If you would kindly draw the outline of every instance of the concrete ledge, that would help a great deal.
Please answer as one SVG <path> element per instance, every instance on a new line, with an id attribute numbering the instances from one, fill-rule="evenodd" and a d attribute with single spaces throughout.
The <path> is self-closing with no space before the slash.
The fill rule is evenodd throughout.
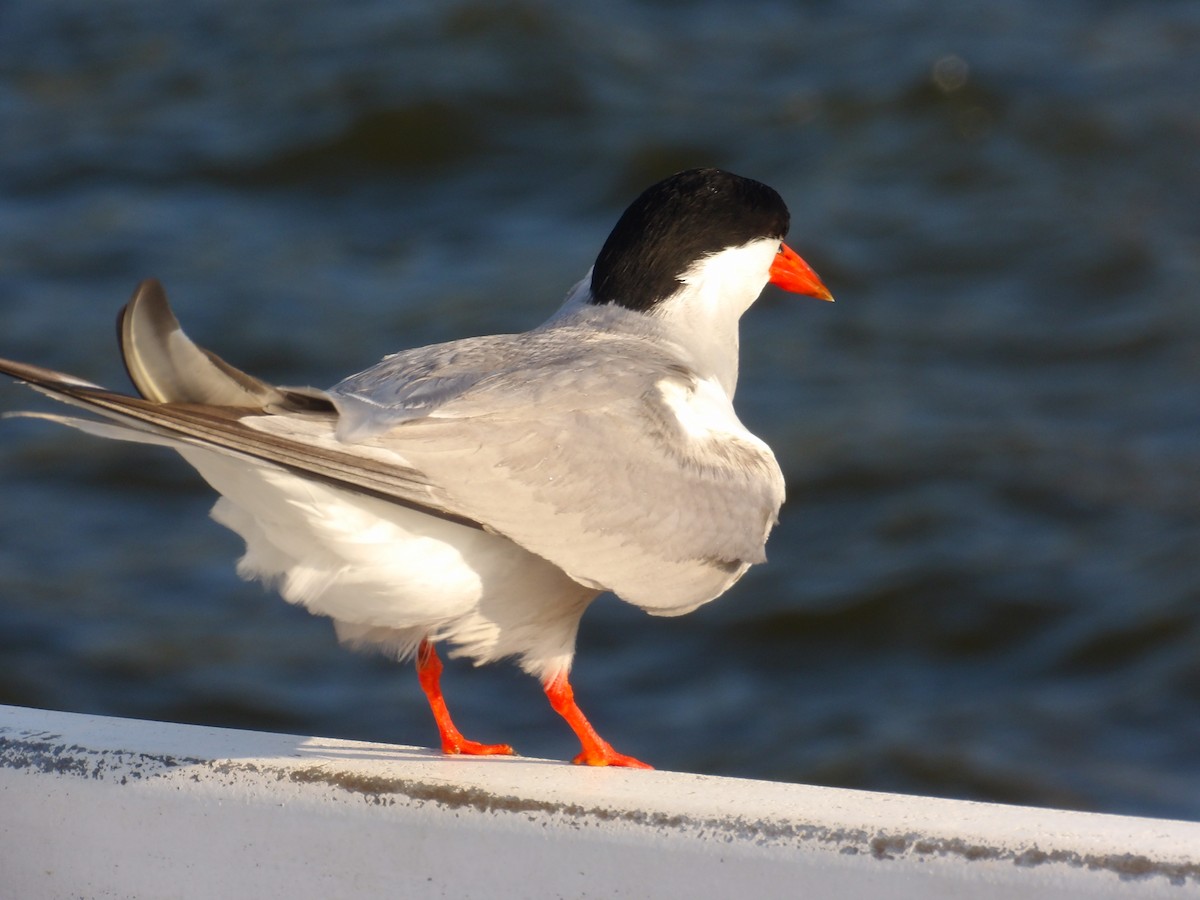
<path id="1" fill-rule="evenodd" d="M 668 773 L 578 768 L 562 763 L 520 758 L 450 758 L 422 749 L 0 707 L 0 895 L 28 900 L 50 897 L 195 898 L 508 897 L 822 897 L 1123 898 L 1200 896 L 1200 825 Z"/>

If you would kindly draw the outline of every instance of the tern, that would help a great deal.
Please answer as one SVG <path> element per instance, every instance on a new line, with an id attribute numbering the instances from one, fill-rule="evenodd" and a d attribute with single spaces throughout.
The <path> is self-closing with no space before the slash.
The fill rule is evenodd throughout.
<path id="1" fill-rule="evenodd" d="M 546 323 L 524 333 L 473 337 L 399 352 L 326 390 L 274 386 L 241 371 L 186 337 L 157 280 L 143 281 L 119 316 L 120 349 L 138 397 L 123 395 L 64 373 L 0 358 L 0 371 L 99 418 L 30 413 L 98 436 L 167 446 L 179 453 L 220 495 L 211 515 L 246 541 L 237 572 L 275 587 L 285 600 L 331 619 L 342 643 L 413 659 L 447 754 L 512 754 L 511 746 L 468 741 L 455 726 L 442 696 L 437 643 L 478 665 L 509 657 L 540 681 L 553 709 L 565 719 L 582 743 L 575 764 L 650 768 L 603 740 L 578 708 L 569 678 L 581 615 L 605 591 L 654 615 L 680 616 L 718 597 L 764 556 L 764 546 L 784 498 L 784 479 L 771 449 L 741 423 L 732 404 L 739 370 L 739 320 L 768 284 L 828 301 L 833 297 L 809 265 L 785 243 L 790 213 L 777 191 L 759 182 L 712 168 L 680 172 L 647 188 L 621 216 L 589 271 Z"/>

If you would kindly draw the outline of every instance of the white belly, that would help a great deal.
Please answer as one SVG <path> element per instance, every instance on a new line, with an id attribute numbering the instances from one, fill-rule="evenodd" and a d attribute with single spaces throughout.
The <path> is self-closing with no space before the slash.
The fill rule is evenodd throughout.
<path id="1" fill-rule="evenodd" d="M 544 680 L 570 668 L 579 618 L 597 592 L 572 580 L 557 567 L 503 537 L 264 466 L 198 449 L 179 447 L 179 451 L 222 496 L 212 511 L 215 519 L 244 538 L 248 548 L 237 569 L 244 578 L 261 580 L 277 589 L 286 600 L 333 619 L 340 638 L 353 645 L 375 645 L 402 658 L 412 653 L 422 639 L 445 640 L 454 645 L 452 655 L 466 655 L 478 664 L 516 654 L 523 669 Z"/>

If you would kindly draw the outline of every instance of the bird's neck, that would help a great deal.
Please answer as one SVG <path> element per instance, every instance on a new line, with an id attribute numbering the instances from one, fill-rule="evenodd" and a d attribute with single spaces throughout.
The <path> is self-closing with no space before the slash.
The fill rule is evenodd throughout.
<path id="1" fill-rule="evenodd" d="M 740 310 L 735 312 L 719 298 L 696 297 L 683 304 L 665 304 L 651 315 L 664 325 L 664 331 L 684 353 L 689 366 L 702 379 L 713 381 L 721 386 L 729 398 L 733 398 L 737 384 L 739 368 L 739 324 Z"/>
<path id="2" fill-rule="evenodd" d="M 640 332 L 648 327 L 657 334 L 665 346 L 673 346 L 681 361 L 699 377 L 719 384 L 731 400 L 737 387 L 739 364 L 739 318 L 761 292 L 763 284 L 748 285 L 740 271 L 737 278 L 714 277 L 713 266 L 709 267 L 694 278 L 685 278 L 677 292 L 646 312 L 637 312 L 614 305 L 592 306 L 590 273 L 570 291 L 562 306 L 547 324 L 560 323 L 577 317 L 599 315 L 598 326 L 623 328 L 632 325 Z"/>
<path id="3" fill-rule="evenodd" d="M 739 360 L 739 322 L 742 315 L 756 300 L 766 285 L 770 263 L 777 250 L 778 242 L 764 239 L 739 247 L 732 247 L 701 259 L 679 277 L 680 286 L 676 293 L 657 304 L 649 314 L 662 322 L 675 341 L 686 349 L 698 374 L 721 385 L 731 400 L 736 389 Z"/>

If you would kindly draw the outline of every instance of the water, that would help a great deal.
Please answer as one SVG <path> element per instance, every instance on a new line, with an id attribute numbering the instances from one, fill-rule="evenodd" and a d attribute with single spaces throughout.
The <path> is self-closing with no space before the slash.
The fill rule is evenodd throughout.
<path id="1" fill-rule="evenodd" d="M 646 184 L 687 165 L 717 164 L 775 185 L 794 210 L 790 241 L 822 274 L 840 301 L 833 306 L 767 294 L 743 321 L 742 418 L 777 450 L 790 496 L 761 566 L 720 601 L 685 619 L 655 620 L 608 598 L 585 617 L 575 678 L 582 705 L 617 748 L 667 769 L 1200 819 L 1200 6 L 1193 3 L 691 3 L 190 3 L 63 1 L 7 6 L 0 15 L 0 353 L 124 386 L 111 319 L 141 277 L 161 277 L 190 333 L 237 364 L 276 382 L 326 385 L 400 347 L 537 324 L 584 271 L 623 206 Z M 170 453 L 94 441 L 34 422 L 0 423 L 0 701 L 63 709 L 430 745 L 435 732 L 410 670 L 337 648 L 327 626 L 232 574 L 239 541 L 206 519 L 207 489 Z M 450 666 L 445 688 L 467 734 L 560 759 L 575 753 L 574 738 L 546 707 L 536 684 L 510 667 Z M 38 402 L 4 385 L 0 409 Z"/>

